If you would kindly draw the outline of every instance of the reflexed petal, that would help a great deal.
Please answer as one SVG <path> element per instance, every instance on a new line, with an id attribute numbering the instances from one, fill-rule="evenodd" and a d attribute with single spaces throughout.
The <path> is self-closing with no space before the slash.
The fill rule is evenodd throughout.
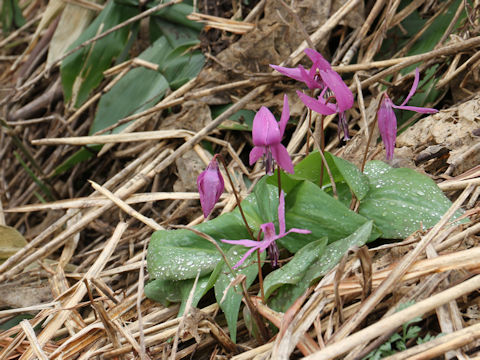
<path id="1" fill-rule="evenodd" d="M 299 66 L 302 76 L 302 80 L 307 86 L 310 89 L 322 88 L 324 84 L 317 82 L 315 78 L 316 70 L 313 66 L 308 73 L 300 64 Z"/>
<path id="2" fill-rule="evenodd" d="M 401 106 L 393 105 L 392 106 L 392 107 L 403 110 L 407 110 L 414 111 L 419 113 L 430 114 L 437 113 L 438 111 L 437 109 L 420 107 L 413 106 L 399 105 Z"/>
<path id="3" fill-rule="evenodd" d="M 284 99 L 282 113 L 280 121 L 278 124 L 279 129 L 281 138 L 283 137 L 287 122 L 288 122 L 290 115 L 289 107 L 288 98 L 287 94 L 284 94 Z"/>
<path id="4" fill-rule="evenodd" d="M 247 247 L 259 247 L 257 246 L 261 243 L 260 242 L 252 240 L 245 239 L 239 240 L 231 240 L 221 239 L 222 242 L 234 245 L 241 245 Z"/>
<path id="5" fill-rule="evenodd" d="M 270 68 L 271 67 L 280 73 L 284 75 L 294 79 L 298 81 L 304 81 L 303 78 L 300 68 L 289 68 L 270 64 Z"/>
<path id="6" fill-rule="evenodd" d="M 308 48 L 304 50 L 306 54 L 311 60 L 313 64 L 312 68 L 317 68 L 320 70 L 330 70 L 331 66 L 329 62 L 319 53 L 315 50 L 310 48 Z"/>
<path id="7" fill-rule="evenodd" d="M 415 93 L 418 86 L 420 76 L 418 67 L 415 70 L 415 76 L 414 81 L 410 90 L 409 93 L 406 98 L 400 106 L 402 106 L 406 104 L 414 94 Z"/>
<path id="8" fill-rule="evenodd" d="M 310 230 L 294 228 L 290 229 L 283 235 L 285 236 L 290 233 L 292 232 L 296 233 L 305 234 L 310 234 L 311 232 Z"/>
<path id="9" fill-rule="evenodd" d="M 286 229 L 285 220 L 285 198 L 284 191 L 282 190 L 280 195 L 279 202 L 278 211 L 279 231 L 279 235 L 284 234 Z"/>
<path id="10" fill-rule="evenodd" d="M 339 112 L 343 112 L 352 107 L 354 102 L 354 98 L 352 93 L 348 87 L 343 81 L 339 74 L 332 70 L 322 71 L 324 70 L 320 71 L 320 75 L 326 86 L 332 90 L 335 95 L 339 111 Z"/>
<path id="11" fill-rule="evenodd" d="M 256 248 L 252 248 L 248 250 L 244 255 L 233 267 L 235 269 L 239 267 L 239 266 L 243 264 L 248 257 L 249 256 L 256 250 Z"/>
<path id="12" fill-rule="evenodd" d="M 387 160 L 392 160 L 395 146 L 397 126 L 397 122 L 395 114 L 392 107 L 393 104 L 387 94 L 385 94 L 380 107 L 378 111 L 378 127 L 385 147 Z"/>
<path id="13" fill-rule="evenodd" d="M 280 143 L 275 145 L 271 146 L 271 150 L 273 157 L 281 168 L 287 172 L 292 174 L 294 173 L 294 169 L 293 164 L 286 148 Z"/>
<path id="14" fill-rule="evenodd" d="M 336 113 L 336 105 L 334 104 L 329 103 L 327 104 L 323 103 L 321 99 L 318 100 L 311 97 L 297 90 L 297 94 L 300 98 L 303 103 L 310 109 L 318 113 L 325 115 L 330 115 Z"/>
<path id="15" fill-rule="evenodd" d="M 253 142 L 255 146 L 267 146 L 281 142 L 281 136 L 278 124 L 270 110 L 264 106 L 262 106 L 255 116 L 253 121 L 252 138 Z"/>
<path id="16" fill-rule="evenodd" d="M 258 161 L 258 159 L 264 155 L 266 150 L 265 147 L 263 147 L 255 146 L 251 151 L 249 155 L 249 164 L 252 165 L 256 162 Z"/>

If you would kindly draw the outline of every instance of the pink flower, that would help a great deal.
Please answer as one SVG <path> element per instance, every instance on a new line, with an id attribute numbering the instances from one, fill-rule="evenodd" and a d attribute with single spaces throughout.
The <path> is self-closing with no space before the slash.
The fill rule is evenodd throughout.
<path id="1" fill-rule="evenodd" d="M 219 169 L 216 159 L 216 156 L 214 156 L 210 163 L 204 171 L 198 176 L 197 180 L 197 184 L 199 192 L 201 205 L 205 219 L 210 214 L 221 195 L 224 189 L 224 181 Z"/>
<path id="2" fill-rule="evenodd" d="M 278 260 L 278 248 L 275 241 L 287 235 L 292 232 L 304 234 L 311 234 L 309 230 L 293 228 L 286 232 L 285 217 L 285 205 L 284 192 L 282 191 L 280 196 L 278 209 L 279 233 L 277 236 L 274 224 L 272 222 L 263 224 L 261 226 L 261 231 L 264 235 L 263 241 L 246 240 L 248 239 L 238 240 L 228 240 L 222 239 L 221 242 L 237 245 L 241 245 L 250 248 L 245 254 L 239 262 L 233 267 L 236 268 L 243 264 L 247 257 L 257 250 L 263 252 L 267 249 L 269 249 L 269 253 L 274 267 L 276 267 Z"/>
<path id="3" fill-rule="evenodd" d="M 294 79 L 305 83 L 309 89 L 323 89 L 318 99 L 313 98 L 297 90 L 297 93 L 304 104 L 312 110 L 324 115 L 330 115 L 335 113 L 339 113 L 339 126 L 343 131 L 345 140 L 349 140 L 348 126 L 344 112 L 353 106 L 354 98 L 352 93 L 348 87 L 343 81 L 339 74 L 334 71 L 328 61 L 324 59 L 322 55 L 313 49 L 307 48 L 305 52 L 312 62 L 312 67 L 308 72 L 300 65 L 296 68 L 288 68 L 275 65 L 269 65 L 274 69 L 283 74 Z M 335 104 L 329 101 L 334 98 Z M 333 92 L 333 96 L 329 95 Z"/>
<path id="4" fill-rule="evenodd" d="M 386 151 L 386 160 L 392 160 L 396 141 L 397 123 L 396 117 L 393 108 L 405 110 L 409 110 L 421 113 L 430 114 L 438 112 L 436 109 L 411 106 L 407 106 L 405 105 L 414 94 L 418 86 L 420 76 L 418 68 L 415 71 L 415 78 L 411 89 L 406 98 L 401 105 L 396 106 L 385 92 L 377 114 L 378 118 L 378 126 Z"/>
<path id="5" fill-rule="evenodd" d="M 289 155 L 286 149 L 281 143 L 284 133 L 286 125 L 289 119 L 289 108 L 287 95 L 284 95 L 284 104 L 280 122 L 277 123 L 273 115 L 268 108 L 262 106 L 255 116 L 253 123 L 252 139 L 255 146 L 250 153 L 249 159 L 250 165 L 254 164 L 259 158 L 263 156 L 265 160 L 267 174 L 271 175 L 273 172 L 273 158 L 281 168 L 290 173 L 294 173 L 293 165 Z"/>
<path id="6" fill-rule="evenodd" d="M 310 109 L 323 115 L 329 115 L 339 113 L 339 128 L 343 129 L 345 141 L 349 139 L 348 126 L 345 115 L 345 111 L 352 107 L 354 102 L 354 98 L 352 93 L 348 87 L 343 81 L 339 74 L 330 68 L 326 70 L 320 70 L 319 74 L 325 86 L 317 99 L 311 97 L 299 91 L 296 92 L 304 104 Z M 334 95 L 326 97 L 330 92 Z M 330 102 L 330 100 L 335 100 L 335 103 Z"/>
<path id="7" fill-rule="evenodd" d="M 322 55 L 313 49 L 308 48 L 304 50 L 307 55 L 311 60 L 313 64 L 308 72 L 300 65 L 296 68 L 289 68 L 270 64 L 270 66 L 282 74 L 299 81 L 303 82 L 307 85 L 309 89 L 317 89 L 315 88 L 323 89 L 324 87 L 323 79 L 318 74 L 317 70 L 321 71 L 332 70 L 330 65 L 328 61 L 324 59 Z"/>

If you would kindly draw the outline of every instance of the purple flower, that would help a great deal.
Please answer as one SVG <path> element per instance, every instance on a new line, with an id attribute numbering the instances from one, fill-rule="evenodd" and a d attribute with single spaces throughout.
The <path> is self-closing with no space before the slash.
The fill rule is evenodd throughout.
<path id="1" fill-rule="evenodd" d="M 286 232 L 285 217 L 285 207 L 284 192 L 282 191 L 280 196 L 278 209 L 279 233 L 277 236 L 273 222 L 262 224 L 261 227 L 261 232 L 263 232 L 264 236 L 263 240 L 259 241 L 249 240 L 245 239 L 241 240 L 221 240 L 222 242 L 237 245 L 242 245 L 250 248 L 245 254 L 240 261 L 233 267 L 236 268 L 243 264 L 250 254 L 257 250 L 262 252 L 268 249 L 274 267 L 276 267 L 278 260 L 278 248 L 275 241 L 287 235 L 292 232 L 304 234 L 311 234 L 309 230 L 293 228 Z"/>
<path id="2" fill-rule="evenodd" d="M 407 106 L 405 105 L 414 94 L 418 86 L 420 76 L 418 68 L 415 71 L 415 78 L 411 89 L 406 98 L 401 105 L 395 105 L 385 92 L 377 114 L 378 118 L 378 126 L 386 151 L 386 160 L 393 160 L 394 149 L 396 140 L 397 122 L 393 108 L 405 110 L 409 110 L 421 113 L 430 114 L 438 112 L 436 109 L 411 106 Z"/>
<path id="3" fill-rule="evenodd" d="M 352 93 L 348 87 L 343 81 L 339 74 L 330 68 L 326 70 L 320 70 L 319 74 L 325 86 L 317 99 L 311 97 L 299 91 L 296 92 L 304 104 L 310 109 L 323 115 L 329 115 L 339 113 L 339 126 L 343 131 L 345 140 L 349 140 L 348 127 L 345 115 L 345 111 L 352 107 L 354 102 L 354 98 Z M 335 100 L 335 103 L 330 102 L 330 100 Z M 333 96 L 328 96 L 329 94 L 333 94 Z"/>
<path id="4" fill-rule="evenodd" d="M 289 108 L 287 95 L 284 95 L 284 104 L 280 122 L 277 123 L 273 115 L 268 108 L 262 106 L 255 116 L 253 123 L 252 139 L 255 146 L 250 153 L 249 159 L 250 165 L 254 164 L 259 158 L 263 156 L 265 160 L 267 174 L 271 175 L 273 172 L 273 159 L 277 162 L 279 166 L 289 173 L 294 173 L 293 165 L 289 155 L 286 149 L 281 143 L 282 138 L 285 130 L 286 125 L 289 119 Z"/>
<path id="5" fill-rule="evenodd" d="M 205 170 L 198 176 L 197 180 L 197 184 L 199 192 L 200 197 L 200 201 L 203 212 L 205 219 L 210 214 L 221 195 L 224 189 L 224 181 L 219 169 L 216 159 L 216 155 L 215 155 Z"/>
<path id="6" fill-rule="evenodd" d="M 317 89 L 315 88 L 324 89 L 324 83 L 322 79 L 319 75 L 317 71 L 321 71 L 332 70 L 330 65 L 328 61 L 324 59 L 322 55 L 313 49 L 308 48 L 304 50 L 307 55 L 311 60 L 313 64 L 309 71 L 305 70 L 300 64 L 297 68 L 289 68 L 270 64 L 270 66 L 282 74 L 299 81 L 303 82 L 307 85 L 309 89 Z"/>

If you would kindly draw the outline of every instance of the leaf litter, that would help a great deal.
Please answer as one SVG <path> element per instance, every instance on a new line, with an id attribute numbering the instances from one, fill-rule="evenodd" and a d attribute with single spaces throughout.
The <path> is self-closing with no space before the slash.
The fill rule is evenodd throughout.
<path id="1" fill-rule="evenodd" d="M 221 358 L 252 359 L 256 357 L 293 358 L 332 358 L 344 355 L 349 359 L 365 357 L 376 343 L 377 347 L 408 320 L 421 315 L 422 335 L 444 333 L 448 335 L 397 353 L 396 359 L 417 355 L 430 358 L 449 350 L 456 357 L 475 356 L 478 336 L 478 258 L 479 136 L 478 57 L 480 53 L 478 3 L 451 1 L 451 12 L 460 14 L 442 25 L 443 35 L 430 49 L 414 53 L 406 49 L 385 59 L 381 45 L 393 38 L 396 51 L 409 39 L 401 22 L 414 13 L 424 26 L 443 5 L 441 1 L 418 1 L 406 6 L 386 2 L 305 0 L 299 2 L 253 1 L 248 7 L 241 1 L 223 2 L 221 8 L 200 8 L 198 13 L 253 23 L 257 27 L 241 36 L 218 30 L 204 31 L 202 47 L 207 61 L 201 72 L 156 103 L 156 110 L 133 119 L 135 126 L 121 130 L 125 133 L 136 131 L 179 130 L 179 136 L 133 141 L 104 146 L 104 154 L 85 144 L 80 151 L 91 156 L 87 161 L 68 162 L 68 170 L 57 176 L 55 171 L 80 150 L 76 145 L 33 145 L 33 140 L 87 136 L 96 116 L 97 100 L 126 74 L 105 78 L 83 99 L 88 106 L 71 108 L 64 103 L 57 83 L 60 75 L 57 60 L 65 54 L 65 43 L 72 43 L 77 35 L 67 29 L 68 21 L 53 21 L 68 12 L 89 13 L 94 19 L 103 5 L 75 1 L 77 12 L 68 3 L 63 11 L 54 12 L 55 2 L 44 4 L 18 1 L 26 22 L 19 31 L 1 33 L 2 107 L 0 150 L 0 220 L 20 232 L 27 243 L 0 266 L 3 297 L 1 320 L 20 324 L 5 326 L 0 334 L 1 358 L 87 358 L 92 356 L 158 358 Z M 139 270 L 144 267 L 144 250 L 153 229 L 90 187 L 89 178 L 128 202 L 142 191 L 141 202 L 132 203 L 132 209 L 166 227 L 199 224 L 203 219 L 192 180 L 210 160 L 208 151 L 196 144 L 208 135 L 216 139 L 208 145 L 231 156 L 229 166 L 243 195 L 259 175 L 258 167 L 250 171 L 239 165 L 252 142 L 243 131 L 219 130 L 206 105 L 237 104 L 226 120 L 238 109 L 257 109 L 264 104 L 281 112 L 281 90 L 293 95 L 295 90 L 290 80 L 271 74 L 268 65 L 297 60 L 297 50 L 310 37 L 317 49 L 336 62 L 335 70 L 349 78 L 358 76 L 364 104 L 357 103 L 348 115 L 353 139 L 345 145 L 336 138 L 336 123 L 326 119 L 327 149 L 360 166 L 367 137 L 383 87 L 377 80 L 393 87 L 397 95 L 412 81 L 399 76 L 399 71 L 419 62 L 428 68 L 439 64 L 434 76 L 442 79 L 439 96 L 417 106 L 435 105 L 442 112 L 411 123 L 398 137 L 393 166 L 405 165 L 432 177 L 458 207 L 470 208 L 470 222 L 447 227 L 447 218 L 431 230 L 419 230 L 397 244 L 372 243 L 369 250 L 372 256 L 371 283 L 377 297 L 364 299 L 364 289 L 359 261 L 352 254 L 336 277 L 335 268 L 284 313 L 275 312 L 256 301 L 259 313 L 282 329 L 274 340 L 263 345 L 247 334 L 246 317 L 237 323 L 237 345 L 229 341 L 225 319 L 212 295 L 190 311 L 181 324 L 176 303 L 165 306 L 149 301 L 139 289 Z M 305 115 L 291 107 L 298 123 L 287 128 L 288 151 L 305 153 Z M 129 57 L 137 56 L 150 45 L 142 22 L 138 31 L 144 43 L 131 48 Z M 229 212 L 236 205 L 230 188 L 215 212 Z M 368 159 L 384 160 L 383 146 L 373 142 L 368 153 Z M 44 210 L 61 200 L 77 201 L 77 206 L 66 205 L 58 210 Z M 417 303 L 395 314 L 398 305 L 412 300 Z M 19 322 L 25 313 L 32 317 L 28 326 Z M 359 7 L 345 14 L 341 5 Z M 429 39 L 419 36 L 417 49 Z M 172 349 L 172 340 L 179 333 L 177 348 Z M 28 212 L 21 212 L 19 207 L 29 204 Z M 223 50 L 213 44 L 230 44 Z M 321 28 L 321 39 L 312 35 Z M 352 91 L 360 92 L 352 80 Z"/>

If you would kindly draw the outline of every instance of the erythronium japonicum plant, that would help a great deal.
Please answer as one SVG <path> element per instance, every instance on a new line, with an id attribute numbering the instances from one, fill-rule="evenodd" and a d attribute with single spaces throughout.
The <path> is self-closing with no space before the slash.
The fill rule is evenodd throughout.
<path id="1" fill-rule="evenodd" d="M 224 189 L 224 181 L 219 168 L 218 164 L 216 160 L 217 155 L 215 155 L 205 170 L 198 176 L 197 180 L 197 184 L 199 192 L 201 206 L 205 218 L 207 218 L 213 209 L 216 203 L 219 199 Z"/>
<path id="2" fill-rule="evenodd" d="M 285 171 L 293 174 L 294 171 L 292 162 L 286 149 L 281 143 L 284 134 L 285 128 L 290 116 L 289 110 L 288 97 L 284 94 L 284 100 L 283 109 L 280 122 L 276 121 L 274 116 L 267 107 L 262 106 L 255 116 L 253 121 L 252 138 L 254 147 L 250 153 L 249 158 L 250 165 L 253 165 L 259 158 L 263 157 L 265 162 L 266 173 L 270 175 L 273 173 L 273 160 Z"/>
<path id="3" fill-rule="evenodd" d="M 414 81 L 409 93 L 401 105 L 395 105 L 389 97 L 387 93 L 384 93 L 382 101 L 377 114 L 378 118 L 378 127 L 385 147 L 387 160 L 392 160 L 393 158 L 397 129 L 397 120 L 393 108 L 404 110 L 409 110 L 426 114 L 432 114 L 438 112 L 436 109 L 411 106 L 407 106 L 406 104 L 415 93 L 418 86 L 420 76 L 418 68 L 416 68 Z"/>
<path id="4" fill-rule="evenodd" d="M 261 253 L 268 249 L 269 256 L 273 267 L 278 266 L 278 248 L 275 241 L 284 237 L 292 232 L 303 234 L 310 234 L 311 230 L 293 228 L 287 231 L 286 232 L 285 215 L 285 205 L 284 192 L 281 190 L 278 209 L 279 232 L 277 235 L 276 233 L 274 224 L 271 222 L 260 225 L 260 229 L 259 238 L 262 232 L 265 237 L 260 241 L 255 241 L 246 239 L 238 240 L 229 240 L 221 239 L 222 242 L 235 245 L 241 245 L 250 248 L 238 262 L 232 268 L 237 268 L 243 264 L 250 254 L 257 250 Z"/>

